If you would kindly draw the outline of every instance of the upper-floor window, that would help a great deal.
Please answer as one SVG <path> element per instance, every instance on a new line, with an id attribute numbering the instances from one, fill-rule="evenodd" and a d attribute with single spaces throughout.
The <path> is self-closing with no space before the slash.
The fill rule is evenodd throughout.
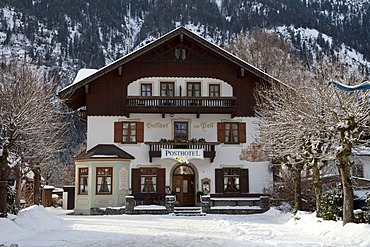
<path id="1" fill-rule="evenodd" d="M 187 82 L 187 96 L 192 97 L 200 97 L 201 95 L 201 83 L 199 82 Z"/>
<path id="2" fill-rule="evenodd" d="M 188 140 L 188 122 L 182 122 L 178 121 L 180 122 L 174 122 L 174 139 L 178 141 Z"/>
<path id="3" fill-rule="evenodd" d="M 160 82 L 160 86 L 161 96 L 174 96 L 174 82 Z"/>
<path id="4" fill-rule="evenodd" d="M 148 83 L 142 83 L 141 86 L 141 96 L 152 96 L 152 84 Z"/>
<path id="5" fill-rule="evenodd" d="M 113 171 L 112 167 L 108 167 L 106 168 L 96 168 L 96 194 L 112 194 L 112 171 Z"/>
<path id="6" fill-rule="evenodd" d="M 144 140 L 144 123 L 142 122 L 127 122 L 123 121 L 121 122 L 115 122 L 114 125 L 114 142 L 123 143 L 136 143 L 143 142 Z"/>
<path id="7" fill-rule="evenodd" d="M 88 194 L 88 180 L 89 172 L 88 168 L 79 168 L 78 170 L 79 186 L 78 190 L 78 194 Z"/>
<path id="8" fill-rule="evenodd" d="M 136 126 L 136 122 L 124 122 L 122 123 L 123 127 L 123 142 L 126 143 L 136 143 L 136 133 L 137 135 Z"/>
<path id="9" fill-rule="evenodd" d="M 209 84 L 209 97 L 219 97 L 220 95 L 220 84 Z"/>
<path id="10" fill-rule="evenodd" d="M 217 123 L 218 141 L 219 142 L 229 144 L 234 144 L 245 143 L 246 141 L 246 124 L 241 122 L 224 122 L 220 123 Z"/>

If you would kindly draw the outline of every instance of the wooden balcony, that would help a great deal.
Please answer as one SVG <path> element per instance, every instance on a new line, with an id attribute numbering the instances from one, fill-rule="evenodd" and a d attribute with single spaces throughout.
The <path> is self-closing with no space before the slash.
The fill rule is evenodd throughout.
<path id="1" fill-rule="evenodd" d="M 149 158 L 150 162 L 152 162 L 152 158 L 160 158 L 161 156 L 161 150 L 164 149 L 203 149 L 204 154 L 204 158 L 210 158 L 212 164 L 216 155 L 215 146 L 220 144 L 217 142 L 193 142 L 189 141 L 187 142 L 145 142 L 146 145 L 149 145 Z"/>
<path id="2" fill-rule="evenodd" d="M 128 96 L 127 99 L 126 106 L 128 113 L 160 113 L 163 115 L 167 113 L 170 114 L 180 113 L 195 114 L 199 117 L 199 114 L 230 114 L 234 115 L 236 112 L 236 97 L 183 97 L 177 96 L 173 97 L 151 96 Z"/>

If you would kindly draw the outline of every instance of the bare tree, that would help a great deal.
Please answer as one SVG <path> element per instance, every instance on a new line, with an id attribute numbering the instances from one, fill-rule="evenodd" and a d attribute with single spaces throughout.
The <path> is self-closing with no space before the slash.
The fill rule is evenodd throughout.
<path id="1" fill-rule="evenodd" d="M 303 67 L 303 64 L 296 52 L 292 44 L 279 38 L 277 34 L 272 32 L 268 32 L 258 29 L 254 29 L 247 33 L 240 33 L 237 37 L 235 41 L 226 46 L 226 50 L 263 71 L 273 76 L 283 82 L 289 84 L 293 84 L 303 75 L 295 72 L 296 71 L 301 71 Z"/>
<path id="2" fill-rule="evenodd" d="M 0 105 L 1 113 L 0 124 L 1 128 L 0 143 L 2 150 L 0 165 L 0 180 L 2 181 L 0 185 L 0 216 L 6 216 L 6 186 L 2 186 L 8 179 L 10 169 L 15 165 L 15 161 L 23 160 L 29 165 L 34 172 L 36 183 L 40 178 L 40 173 L 42 168 L 56 152 L 61 152 L 65 141 L 64 137 L 66 129 L 66 123 L 62 121 L 63 115 L 55 91 L 57 83 L 56 77 L 49 74 L 41 68 L 37 68 L 30 64 L 23 64 L 16 61 L 13 61 L 7 64 L 3 63 L 3 68 L 0 69 Z M 40 183 L 34 186 L 36 197 L 35 203 L 38 203 Z"/>
<path id="3" fill-rule="evenodd" d="M 359 144 L 368 127 L 370 110 L 368 98 L 369 92 L 359 91 L 351 93 L 341 91 L 332 86 L 328 87 L 328 82 L 337 81 L 343 84 L 354 83 L 361 80 L 361 75 L 355 68 L 351 70 L 336 61 L 326 61 L 313 66 L 314 70 L 310 77 L 289 87 L 273 84 L 260 90 L 257 96 L 258 100 L 258 107 L 257 112 L 261 119 L 261 139 L 270 149 L 275 157 L 279 157 L 289 162 L 290 167 L 300 168 L 301 162 L 312 170 L 313 174 L 317 210 L 320 210 L 320 198 L 321 192 L 320 171 L 329 160 L 336 160 L 340 175 L 344 194 L 343 224 L 353 221 L 353 195 L 350 170 L 352 164 L 349 158 L 352 153 L 352 148 Z"/>
<path id="4" fill-rule="evenodd" d="M 336 61 L 329 61 L 325 58 L 314 67 L 314 76 L 309 84 L 314 85 L 326 86 L 325 102 L 323 112 L 325 116 L 325 121 L 331 125 L 332 135 L 336 136 L 335 140 L 332 144 L 335 149 L 335 157 L 337 166 L 340 174 L 343 191 L 343 224 L 354 221 L 353 204 L 353 190 L 350 170 L 353 163 L 350 159 L 352 155 L 352 149 L 361 144 L 361 141 L 368 130 L 370 113 L 370 105 L 369 101 L 370 91 L 357 91 L 350 93 L 340 90 L 333 86 L 328 87 L 328 82 L 336 81 L 343 84 L 350 85 L 357 84 L 363 80 L 365 75 L 355 67 L 346 66 Z"/>
<path id="5" fill-rule="evenodd" d="M 262 118 L 260 134 L 262 142 L 269 147 L 269 151 L 272 156 L 286 167 L 293 175 L 295 187 L 294 194 L 294 208 L 298 210 L 302 209 L 301 174 L 306 164 L 303 155 L 298 155 L 304 144 L 304 135 L 303 130 L 298 130 L 294 129 L 294 123 L 300 121 L 299 115 L 294 114 L 284 107 L 289 104 L 293 107 L 297 106 L 296 95 L 289 85 L 296 85 L 302 82 L 306 73 L 297 73 L 297 71 L 304 71 L 303 64 L 295 53 L 293 46 L 289 43 L 280 39 L 277 34 L 265 32 L 261 30 L 255 29 L 246 34 L 242 33 L 238 35 L 236 41 L 225 47 L 232 53 L 273 76 L 282 82 L 279 84 L 271 84 L 266 87 L 260 87 L 261 94 L 257 96 L 260 104 L 257 114 Z M 286 145 L 290 145 L 291 149 L 296 148 L 296 152 L 287 152 Z"/>

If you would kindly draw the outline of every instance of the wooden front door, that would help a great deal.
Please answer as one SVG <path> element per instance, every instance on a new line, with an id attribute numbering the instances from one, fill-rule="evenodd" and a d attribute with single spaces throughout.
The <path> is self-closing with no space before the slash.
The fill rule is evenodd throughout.
<path id="1" fill-rule="evenodd" d="M 177 169 L 176 169 L 173 175 L 173 180 L 172 189 L 174 193 L 175 191 L 177 201 L 179 202 L 180 206 L 194 206 L 195 204 L 195 175 L 192 171 L 192 174 L 187 173 L 180 174 L 176 174 L 177 172 L 176 171 L 180 170 L 184 171 L 184 169 L 178 169 L 183 167 L 185 166 L 181 166 Z M 186 166 L 187 170 L 192 168 Z"/>

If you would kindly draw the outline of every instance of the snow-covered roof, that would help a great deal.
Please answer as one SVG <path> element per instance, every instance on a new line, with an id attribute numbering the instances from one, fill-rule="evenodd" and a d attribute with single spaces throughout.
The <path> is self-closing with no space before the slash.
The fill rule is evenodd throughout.
<path id="1" fill-rule="evenodd" d="M 76 157 L 76 160 L 97 159 L 113 159 L 111 158 L 118 159 L 136 159 L 132 155 L 126 152 L 120 148 L 112 144 L 98 144 L 98 145 L 94 147 L 86 152 L 83 152 Z"/>
<path id="2" fill-rule="evenodd" d="M 353 147 L 352 152 L 353 154 L 359 156 L 370 156 L 370 147 L 362 146 L 354 148 Z"/>
<path id="3" fill-rule="evenodd" d="M 89 69 L 85 68 L 80 70 L 79 70 L 72 84 L 78 83 L 80 81 L 88 77 L 98 71 L 97 69 Z"/>

